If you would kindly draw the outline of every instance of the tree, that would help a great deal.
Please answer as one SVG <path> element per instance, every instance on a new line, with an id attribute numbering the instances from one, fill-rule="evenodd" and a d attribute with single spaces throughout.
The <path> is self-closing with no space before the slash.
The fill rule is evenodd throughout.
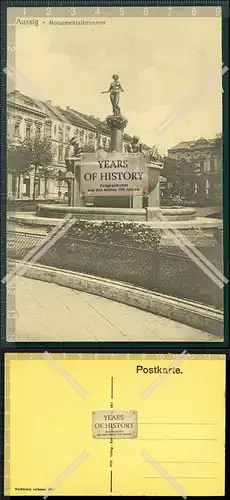
<path id="1" fill-rule="evenodd" d="M 37 179 L 45 181 L 44 182 L 44 196 L 45 200 L 48 193 L 48 179 L 57 180 L 59 179 L 59 176 L 58 171 L 56 167 L 48 166 L 40 166 L 37 171 Z"/>
<path id="2" fill-rule="evenodd" d="M 164 196 L 167 197 L 173 196 L 174 192 L 176 189 L 176 182 L 178 165 L 176 160 L 168 157 L 164 157 L 162 160 L 163 164 L 162 176 L 166 178 L 167 179 L 167 183 L 164 192 Z"/>
<path id="3" fill-rule="evenodd" d="M 38 179 L 44 179 L 45 185 L 45 198 L 47 194 L 47 183 L 48 179 L 53 178 L 57 178 L 57 173 L 55 168 L 50 165 L 54 157 L 51 140 L 45 137 L 43 138 L 36 138 L 27 139 L 23 142 L 28 152 L 30 159 L 30 163 L 34 168 L 34 176 L 33 195 L 33 199 L 35 202 L 36 194 L 36 184 Z"/>
<path id="4" fill-rule="evenodd" d="M 23 142 L 17 142 L 9 138 L 7 140 L 7 167 L 9 172 L 18 179 L 18 185 L 17 190 L 18 188 L 17 196 L 19 199 L 20 195 L 20 184 L 21 176 L 26 174 L 30 172 L 31 166 L 31 159 L 30 152 L 27 147 L 27 145 Z"/>
<path id="5" fill-rule="evenodd" d="M 180 160 L 176 160 L 172 158 L 165 157 L 164 160 L 163 174 L 167 179 L 169 185 L 170 183 L 170 187 L 167 186 L 165 192 L 165 196 L 179 196 L 186 199 L 188 201 L 192 201 L 194 197 L 195 193 L 195 183 L 198 187 L 202 181 L 201 170 L 200 162 L 205 159 L 203 155 L 199 155 L 195 158 L 189 158 L 191 159 L 181 158 Z"/>

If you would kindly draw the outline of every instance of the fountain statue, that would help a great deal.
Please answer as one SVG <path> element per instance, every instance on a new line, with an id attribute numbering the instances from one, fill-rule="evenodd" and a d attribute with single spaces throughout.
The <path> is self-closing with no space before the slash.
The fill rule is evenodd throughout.
<path id="1" fill-rule="evenodd" d="M 113 80 L 110 86 L 109 90 L 102 92 L 102 94 L 106 93 L 110 93 L 110 99 L 112 106 L 112 110 L 113 114 L 106 117 L 106 121 L 109 128 L 111 132 L 111 152 L 123 152 L 123 133 L 124 129 L 127 125 L 128 121 L 124 116 L 122 116 L 119 104 L 120 100 L 120 92 L 123 92 L 124 90 L 121 85 L 119 79 L 119 75 L 115 74 L 112 76 Z"/>
<path id="2" fill-rule="evenodd" d="M 120 92 L 122 92 L 124 91 L 122 87 L 121 86 L 119 79 L 119 75 L 115 74 L 114 74 L 112 78 L 113 78 L 113 82 L 112 82 L 108 91 L 103 91 L 102 94 L 109 93 L 110 93 L 110 98 L 112 106 L 113 114 L 114 115 L 121 115 L 120 107 L 119 106 L 120 96 Z"/>

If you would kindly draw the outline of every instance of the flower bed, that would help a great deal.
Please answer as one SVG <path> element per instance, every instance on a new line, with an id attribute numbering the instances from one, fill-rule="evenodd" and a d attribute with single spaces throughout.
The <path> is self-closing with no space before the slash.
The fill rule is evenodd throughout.
<path id="1" fill-rule="evenodd" d="M 107 243 L 121 245 L 150 249 L 152 251 L 157 251 L 161 238 L 161 231 L 154 229 L 150 226 L 133 222 L 113 221 L 100 221 L 76 220 L 75 224 L 70 228 L 65 236 L 67 237 L 95 242 Z"/>

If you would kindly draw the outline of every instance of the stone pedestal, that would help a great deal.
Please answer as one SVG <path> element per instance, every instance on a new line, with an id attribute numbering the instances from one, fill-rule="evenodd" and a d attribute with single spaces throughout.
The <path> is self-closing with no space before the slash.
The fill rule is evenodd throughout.
<path id="1" fill-rule="evenodd" d="M 133 195 L 132 198 L 132 208 L 140 209 L 143 208 L 143 196 L 138 195 L 137 197 L 137 195 Z"/>
<path id="2" fill-rule="evenodd" d="M 66 173 L 66 179 L 68 186 L 68 205 L 71 206 L 80 206 L 81 204 L 80 189 L 80 158 L 78 157 L 71 157 L 68 161 L 67 165 L 68 169 Z"/>
<path id="3" fill-rule="evenodd" d="M 148 207 L 160 207 L 160 173 L 163 167 L 161 164 L 155 162 L 151 162 L 148 166 Z"/>
<path id="4" fill-rule="evenodd" d="M 106 121 L 110 129 L 111 133 L 111 147 L 110 145 L 111 152 L 122 152 L 123 150 L 123 133 L 124 129 L 127 125 L 128 121 L 126 118 L 121 115 L 109 115 L 106 119 Z"/>
<path id="5" fill-rule="evenodd" d="M 68 181 L 69 191 L 69 206 L 75 207 L 78 206 L 85 206 L 87 200 L 82 190 L 82 186 L 80 186 L 81 178 L 81 155 L 69 158 L 66 162 L 67 167 L 66 180 Z M 145 198 L 147 201 L 144 208 L 153 207 L 160 210 L 160 173 L 162 169 L 162 165 L 156 162 L 151 162 L 144 167 L 148 170 L 146 192 L 147 196 Z M 111 143 L 110 152 L 123 153 L 123 133 L 128 121 L 126 118 L 121 115 L 109 115 L 106 120 L 111 132 Z M 143 209 L 144 196 L 138 195 L 133 195 L 127 196 L 126 194 L 126 198 L 129 199 L 129 208 L 139 210 Z M 152 211 L 148 218 L 152 219 L 155 215 L 155 211 Z M 104 150 L 103 153 L 106 158 L 107 154 Z M 137 153 L 138 155 L 142 155 L 142 153 Z"/>
<path id="6" fill-rule="evenodd" d="M 152 208 L 160 210 L 160 173 L 163 167 L 162 165 L 157 163 L 152 162 L 145 167 L 148 168 L 148 185 L 147 208 Z M 135 196 L 134 194 L 132 202 L 132 208 L 143 208 L 144 196 Z M 157 211 L 150 212 L 153 214 Z M 154 217 L 151 214 L 150 218 Z"/>

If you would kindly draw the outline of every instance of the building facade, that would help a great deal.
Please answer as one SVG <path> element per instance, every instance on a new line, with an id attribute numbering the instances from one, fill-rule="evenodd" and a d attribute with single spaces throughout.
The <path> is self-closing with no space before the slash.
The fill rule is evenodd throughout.
<path id="1" fill-rule="evenodd" d="M 220 204 L 222 196 L 222 137 L 220 133 L 213 139 L 209 139 L 201 138 L 195 141 L 181 142 L 168 150 L 168 159 L 172 160 L 171 173 L 169 168 L 166 174 L 167 179 L 166 188 L 166 193 L 171 190 L 176 192 L 176 185 L 180 185 L 180 193 L 184 194 L 185 199 L 189 195 L 190 200 L 202 204 Z"/>
<path id="2" fill-rule="evenodd" d="M 57 179 L 48 179 L 46 182 L 46 190 L 44 180 L 38 177 L 35 180 L 33 170 L 28 174 L 17 176 L 13 170 L 8 169 L 8 185 L 7 190 L 9 198 L 14 198 L 29 199 L 33 197 L 34 182 L 36 186 L 36 199 L 44 199 L 45 194 L 48 199 L 64 198 L 67 194 L 67 184 L 63 179 L 63 175 L 66 170 L 65 158 L 72 154 L 72 147 L 69 141 L 71 138 L 76 137 L 81 147 L 91 146 L 95 149 L 103 148 L 108 151 L 110 144 L 110 130 L 105 122 L 91 115 L 84 114 L 73 109 L 68 106 L 64 109 L 58 106 L 53 105 L 51 101 L 43 102 L 23 94 L 16 90 L 8 94 L 7 101 L 7 137 L 16 144 L 27 139 L 35 137 L 41 138 L 45 137 L 51 140 L 54 155 L 52 165 L 57 171 Z M 124 152 L 127 146 L 131 141 L 132 137 L 124 133 L 123 139 L 124 143 Z M 143 144 L 143 149 L 150 149 L 145 145 Z"/>

